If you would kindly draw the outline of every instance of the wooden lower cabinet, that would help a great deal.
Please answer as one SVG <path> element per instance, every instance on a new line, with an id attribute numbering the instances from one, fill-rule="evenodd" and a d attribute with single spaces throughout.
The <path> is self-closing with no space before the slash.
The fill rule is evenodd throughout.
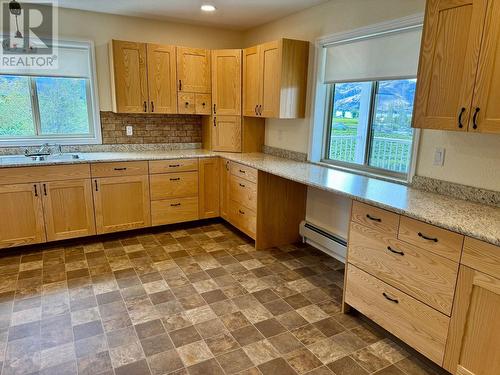
<path id="1" fill-rule="evenodd" d="M 199 190 L 198 188 L 199 196 L 199 218 L 201 219 L 217 217 L 220 215 L 220 197 L 219 195 L 220 179 L 219 175 L 220 171 L 220 163 L 218 158 L 201 158 L 199 161 Z"/>
<path id="2" fill-rule="evenodd" d="M 151 208 L 152 224 L 153 226 L 170 224 L 196 220 L 199 218 L 198 197 L 186 197 L 182 198 L 177 198 L 162 200 L 156 200 L 151 202 Z"/>
<path id="3" fill-rule="evenodd" d="M 99 234 L 146 227 L 151 225 L 150 206 L 149 179 L 147 175 L 140 175 L 138 176 L 128 176 L 120 177 L 98 178 L 93 180 L 93 190 L 97 233 Z"/>
<path id="4" fill-rule="evenodd" d="M 0 186 L 0 205 L 1 209 L 0 222 L 0 248 L 5 248 L 43 242 L 46 240 L 43 216 L 43 209 L 40 183 L 29 184 L 3 185 Z"/>
<path id="5" fill-rule="evenodd" d="M 59 240 L 97 234 L 96 233 L 91 183 L 90 179 L 57 181 L 42 183 L 43 204 L 46 232 L 48 241 Z"/>

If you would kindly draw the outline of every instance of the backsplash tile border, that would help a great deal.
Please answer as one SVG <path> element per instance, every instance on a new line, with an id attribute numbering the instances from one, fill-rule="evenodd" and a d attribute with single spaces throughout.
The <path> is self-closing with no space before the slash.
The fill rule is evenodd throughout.
<path id="1" fill-rule="evenodd" d="M 307 153 L 298 152 L 280 148 L 264 145 L 262 151 L 263 153 L 292 160 L 302 162 L 306 162 L 307 160 Z"/>

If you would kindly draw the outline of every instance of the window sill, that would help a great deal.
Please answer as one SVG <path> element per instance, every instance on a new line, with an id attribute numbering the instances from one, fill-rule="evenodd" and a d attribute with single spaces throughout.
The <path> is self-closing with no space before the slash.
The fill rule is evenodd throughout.
<path id="1" fill-rule="evenodd" d="M 68 137 L 60 138 L 53 137 L 55 138 L 47 138 L 25 139 L 20 138 L 14 139 L 0 139 L 0 147 L 11 147 L 34 146 L 40 146 L 47 143 L 51 144 L 64 145 L 89 145 L 102 144 L 102 139 L 97 137 L 89 138 L 72 138 Z"/>

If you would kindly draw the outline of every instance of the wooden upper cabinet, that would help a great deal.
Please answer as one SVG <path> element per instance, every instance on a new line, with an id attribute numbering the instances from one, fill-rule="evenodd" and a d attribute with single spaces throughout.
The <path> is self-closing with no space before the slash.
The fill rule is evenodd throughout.
<path id="1" fill-rule="evenodd" d="M 148 80 L 149 106 L 149 111 L 153 113 L 169 113 L 167 114 L 177 113 L 176 54 L 176 50 L 175 46 L 170 46 L 154 44 L 147 44 L 147 58 Z"/>
<path id="2" fill-rule="evenodd" d="M 241 152 L 242 142 L 242 122 L 240 116 L 216 116 L 212 118 L 213 128 L 211 133 L 212 139 L 212 151 L 233 152 Z"/>
<path id="3" fill-rule="evenodd" d="M 488 133 L 500 133 L 500 1 L 496 0 L 491 0 L 488 5 L 488 9 L 486 17 L 479 61 L 473 101 L 471 118 L 469 122 L 469 131 L 474 131 Z M 478 110 L 474 127 L 473 117 Z"/>
<path id="4" fill-rule="evenodd" d="M 210 62 L 210 50 L 205 49 L 182 47 L 177 47 L 177 67 L 178 91 L 196 93 L 211 93 Z"/>
<path id="5" fill-rule="evenodd" d="M 47 182 L 42 184 L 42 192 L 44 213 L 47 237 L 47 241 L 59 240 L 92 235 L 96 234 L 91 182 L 88 178 L 81 180 L 72 180 Z"/>
<path id="6" fill-rule="evenodd" d="M 446 130 L 467 131 L 469 122 L 474 118 L 472 104 L 485 18 L 488 0 L 429 0 L 427 3 L 422 41 L 415 102 L 414 127 L 421 128 Z M 500 22 L 497 17 L 496 23 Z"/>
<path id="7" fill-rule="evenodd" d="M 113 112 L 124 113 L 143 113 L 148 111 L 148 95 L 147 78 L 146 55 L 146 44 L 133 42 L 112 40 L 110 46 L 110 62 L 112 86 L 113 108 Z"/>
<path id="8" fill-rule="evenodd" d="M 305 116 L 305 104 L 309 47 L 309 43 L 305 41 L 281 39 L 276 41 L 265 43 L 258 46 L 245 49 L 243 55 L 243 115 L 248 116 L 270 118 L 300 118 Z"/>
<path id="9" fill-rule="evenodd" d="M 0 222 L 0 248 L 25 245 L 36 243 L 45 242 L 46 238 L 45 233 L 41 195 L 41 188 L 40 184 L 17 184 L 15 185 L 4 185 L 0 186 L 0 205 L 1 209 Z"/>
<path id="10" fill-rule="evenodd" d="M 212 60 L 212 94 L 213 114 L 222 115 L 241 115 L 241 76 L 242 64 L 241 57 L 243 52 L 239 49 L 229 49 L 227 50 L 215 50 L 211 52 Z"/>

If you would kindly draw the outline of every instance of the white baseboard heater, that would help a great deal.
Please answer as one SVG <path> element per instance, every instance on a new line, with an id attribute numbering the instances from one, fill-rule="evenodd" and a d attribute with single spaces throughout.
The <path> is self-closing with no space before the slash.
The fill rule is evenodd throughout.
<path id="1" fill-rule="evenodd" d="M 345 263 L 347 248 L 347 241 L 344 239 L 318 226 L 306 221 L 302 221 L 300 225 L 300 234 L 305 242 L 338 260 Z"/>

